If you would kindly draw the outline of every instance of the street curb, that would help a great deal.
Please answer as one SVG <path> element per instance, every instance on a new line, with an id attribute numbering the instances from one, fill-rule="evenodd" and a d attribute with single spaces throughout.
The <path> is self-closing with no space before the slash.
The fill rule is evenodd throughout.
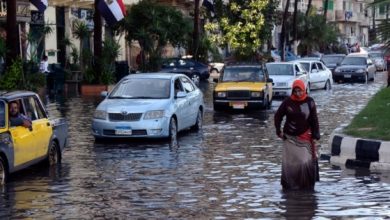
<path id="1" fill-rule="evenodd" d="M 342 133 L 343 128 L 341 127 L 334 130 L 330 136 L 328 146 L 329 148 L 327 153 L 321 155 L 321 159 L 329 160 L 331 164 L 340 165 L 344 165 L 347 167 L 362 167 L 367 168 L 371 170 L 390 170 L 390 141 L 373 140 L 369 139 L 359 138 L 349 136 Z"/>

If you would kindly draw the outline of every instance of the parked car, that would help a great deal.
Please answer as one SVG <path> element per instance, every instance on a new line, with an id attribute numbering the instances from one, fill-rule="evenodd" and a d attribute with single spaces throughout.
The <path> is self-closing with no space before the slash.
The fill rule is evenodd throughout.
<path id="1" fill-rule="evenodd" d="M 223 63 L 215 62 L 211 62 L 213 63 L 209 63 L 210 75 L 210 76 L 214 82 L 214 79 L 218 79 L 223 68 L 225 64 Z"/>
<path id="2" fill-rule="evenodd" d="M 142 73 L 125 76 L 120 82 L 119 81 L 110 93 L 104 92 L 102 94 L 105 98 L 97 107 L 93 117 L 92 126 L 92 133 L 96 139 L 106 138 L 141 137 L 156 138 L 167 137 L 176 138 L 177 132 L 189 128 L 200 129 L 202 125 L 204 110 L 203 94 L 188 77 L 182 74 L 158 73 Z"/>
<path id="3" fill-rule="evenodd" d="M 376 68 L 371 59 L 370 59 L 368 54 L 348 54 L 343 60 L 340 65 L 335 69 L 333 78 L 335 82 L 346 81 L 360 81 L 366 83 L 370 80 L 374 80 L 374 77 L 376 72 Z"/>
<path id="4" fill-rule="evenodd" d="M 206 64 L 190 59 L 175 58 L 171 58 L 164 61 L 160 72 L 171 73 L 178 73 L 186 75 L 197 85 L 199 84 L 200 80 L 206 80 L 210 77 L 209 68 Z"/>
<path id="5" fill-rule="evenodd" d="M 384 58 L 384 53 L 381 51 L 369 51 L 368 53 L 370 57 L 375 65 L 377 71 L 384 71 L 387 67 L 387 63 Z"/>
<path id="6" fill-rule="evenodd" d="M 230 108 L 235 109 L 247 109 L 249 108 L 260 109 L 270 108 L 272 101 L 272 81 L 269 77 L 264 65 L 257 63 L 238 63 L 226 65 L 218 82 L 218 83 L 214 89 L 213 98 L 214 110 L 217 111 Z"/>
<path id="7" fill-rule="evenodd" d="M 61 162 L 61 154 L 67 143 L 68 124 L 64 118 L 50 119 L 38 95 L 34 92 L 22 91 L 15 91 L 13 92 L 1 92 L 0 95 L 0 179 L 0 185 L 4 185 L 7 181 L 8 175 L 15 172 L 42 161 L 46 161 L 49 167 Z M 17 126 L 11 126 L 9 113 L 8 109 L 11 102 L 17 102 L 20 113 L 31 119 L 31 127 Z"/>
<path id="8" fill-rule="evenodd" d="M 300 63 L 304 66 L 304 67 L 309 73 L 310 77 L 309 82 L 310 90 L 315 89 L 323 89 L 327 90 L 331 89 L 333 82 L 332 72 L 321 62 L 319 62 L 321 61 L 300 59 L 296 61 Z"/>
<path id="9" fill-rule="evenodd" d="M 272 78 L 274 83 L 273 88 L 273 97 L 283 97 L 290 96 L 292 91 L 292 85 L 295 79 L 301 79 L 305 84 L 308 93 L 310 92 L 309 83 L 309 78 L 310 78 L 309 74 L 303 66 L 297 60 L 292 62 L 277 62 L 267 63 L 266 66 L 270 78 Z"/>
<path id="10" fill-rule="evenodd" d="M 331 70 L 332 74 L 334 74 L 334 70 L 337 66 L 341 64 L 342 61 L 346 55 L 344 54 L 327 54 L 322 57 L 322 61 L 326 66 L 328 68 Z"/>

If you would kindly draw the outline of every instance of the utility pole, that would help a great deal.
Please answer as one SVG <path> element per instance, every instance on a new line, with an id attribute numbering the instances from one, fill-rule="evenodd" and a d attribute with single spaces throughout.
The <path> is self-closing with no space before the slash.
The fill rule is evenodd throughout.
<path id="1" fill-rule="evenodd" d="M 94 24 L 94 65 L 96 77 L 101 75 L 101 65 L 100 60 L 102 53 L 102 20 L 100 12 L 98 8 L 98 6 L 99 0 L 95 0 L 94 5 L 94 18 L 93 16 Z"/>
<path id="2" fill-rule="evenodd" d="M 198 60 L 198 55 L 199 37 L 199 19 L 200 21 L 199 14 L 200 0 L 195 0 L 194 18 L 194 23 L 193 40 L 193 50 L 192 48 L 193 58 L 196 60 Z"/>
<path id="3" fill-rule="evenodd" d="M 19 54 L 19 47 L 18 42 L 20 42 L 16 39 L 19 39 L 18 34 L 18 29 L 16 19 L 16 0 L 8 0 L 6 1 L 7 5 L 7 17 L 6 30 L 7 34 L 6 39 L 6 67 L 7 69 L 18 56 Z"/>

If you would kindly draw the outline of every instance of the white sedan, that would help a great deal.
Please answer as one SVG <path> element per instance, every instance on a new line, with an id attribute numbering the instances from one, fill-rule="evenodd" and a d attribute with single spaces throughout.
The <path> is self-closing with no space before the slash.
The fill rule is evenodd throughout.
<path id="1" fill-rule="evenodd" d="M 188 128 L 201 129 L 204 111 L 204 105 L 203 94 L 188 77 L 182 74 L 158 73 L 146 73 L 142 74 L 134 74 L 124 77 L 114 88 L 111 93 L 101 92 L 105 98 L 97 107 L 94 114 L 92 124 L 92 134 L 97 138 L 148 137 L 156 138 L 167 137 L 176 138 L 177 132 Z"/>
<path id="2" fill-rule="evenodd" d="M 295 61 L 289 62 L 271 62 L 266 64 L 266 66 L 269 76 L 274 82 L 273 89 L 273 97 L 281 97 L 290 96 L 292 91 L 292 85 L 295 79 L 301 79 L 305 84 L 307 92 L 308 93 L 310 92 L 310 88 L 308 87 L 309 83 L 309 75 L 304 67 L 300 63 Z"/>
<path id="3" fill-rule="evenodd" d="M 332 72 L 321 62 L 317 60 L 308 60 L 300 59 L 302 60 L 297 60 L 297 62 L 301 63 L 304 67 L 309 73 L 310 77 L 309 81 L 310 89 L 323 89 L 328 90 L 332 88 L 333 82 Z"/>

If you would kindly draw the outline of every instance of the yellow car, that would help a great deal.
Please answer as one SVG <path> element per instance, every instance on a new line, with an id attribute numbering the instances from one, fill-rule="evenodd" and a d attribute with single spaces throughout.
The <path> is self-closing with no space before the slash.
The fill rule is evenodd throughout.
<path id="1" fill-rule="evenodd" d="M 272 102 L 272 89 L 273 81 L 269 77 L 264 65 L 260 64 L 231 64 L 226 66 L 225 66 L 217 82 L 218 82 L 214 90 L 213 98 L 214 110 L 218 111 L 224 109 L 266 109 L 270 107 Z"/>
<path id="2" fill-rule="evenodd" d="M 52 120 L 48 118 L 48 115 L 38 95 L 32 92 L 22 91 L 14 92 L 0 92 L 0 185 L 5 185 L 9 174 L 17 171 L 44 160 L 50 165 L 54 165 L 60 162 L 61 158 L 61 153 L 67 144 L 67 140 L 68 126 L 65 120 L 61 118 Z M 16 111 L 13 109 L 18 109 L 20 114 L 12 114 L 17 116 L 10 118 L 10 113 Z M 10 104 L 14 107 L 10 112 Z M 20 121 L 20 124 L 15 123 Z"/>

